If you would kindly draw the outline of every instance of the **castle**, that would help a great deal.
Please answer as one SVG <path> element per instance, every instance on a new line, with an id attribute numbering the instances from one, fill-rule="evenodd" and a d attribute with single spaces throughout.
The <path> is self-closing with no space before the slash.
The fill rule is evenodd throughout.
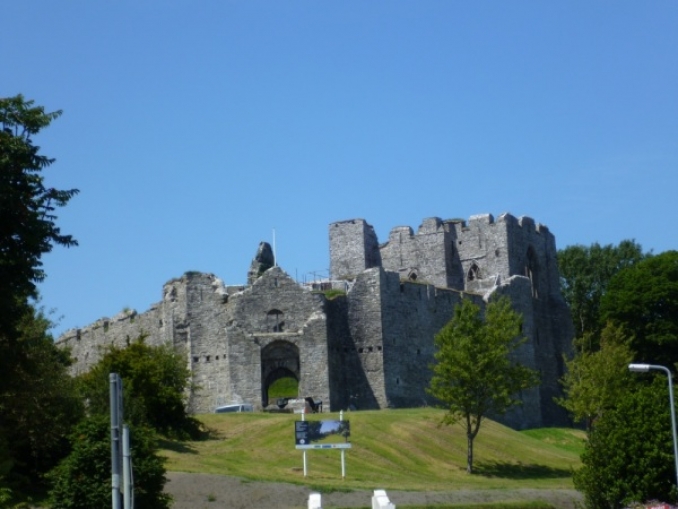
<path id="1" fill-rule="evenodd" d="M 514 309 L 523 315 L 523 333 L 528 340 L 516 351 L 516 360 L 539 371 L 540 386 L 521 392 L 522 404 L 498 420 L 517 429 L 568 424 L 568 416 L 553 400 L 562 393 L 558 382 L 564 371 L 563 357 L 570 352 L 573 333 L 569 311 L 559 289 L 555 239 L 547 228 L 528 217 L 484 214 L 465 220 L 424 219 L 416 233 L 409 227 L 394 227 L 385 243 L 380 244 L 372 227 L 361 218 L 329 224 L 330 279 L 302 286 L 275 264 L 270 246 L 262 242 L 249 271 L 247 286 L 228 286 L 212 274 L 189 272 L 164 284 L 162 300 L 142 314 L 127 310 L 112 318 L 104 318 L 87 327 L 66 332 L 57 343 L 71 348 L 74 375 L 87 370 L 100 359 L 102 346 L 123 345 L 144 333 L 148 345 L 171 345 L 185 354 L 196 388 L 187 399 L 191 413 L 212 413 L 217 406 L 241 401 L 260 409 L 269 406 L 268 387 L 282 376 L 298 380 L 299 396 L 322 400 L 325 408 L 334 411 L 354 406 L 360 409 L 411 407 L 433 403 L 426 391 L 431 375 L 429 367 L 434 359 L 434 335 L 449 321 L 462 297 L 471 298 L 481 305 L 493 294 L 510 296 Z"/>

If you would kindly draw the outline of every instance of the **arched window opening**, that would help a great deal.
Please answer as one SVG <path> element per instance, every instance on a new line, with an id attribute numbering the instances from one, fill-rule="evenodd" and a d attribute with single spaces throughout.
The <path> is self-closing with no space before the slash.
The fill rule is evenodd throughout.
<path id="1" fill-rule="evenodd" d="M 274 309 L 267 312 L 266 329 L 271 332 L 283 332 L 284 328 L 284 316 L 283 312 L 277 309 Z"/>
<path id="2" fill-rule="evenodd" d="M 479 279 L 480 279 L 481 275 L 480 273 L 480 269 L 476 263 L 473 263 L 469 269 L 468 273 L 467 274 L 467 280 L 469 281 L 473 281 Z"/>

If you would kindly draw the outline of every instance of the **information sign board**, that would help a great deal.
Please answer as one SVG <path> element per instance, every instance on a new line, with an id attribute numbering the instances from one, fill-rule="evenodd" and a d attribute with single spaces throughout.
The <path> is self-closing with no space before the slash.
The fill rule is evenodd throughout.
<path id="1" fill-rule="evenodd" d="M 295 443 L 296 449 L 347 449 L 351 448 L 350 437 L 350 422 L 343 420 L 321 420 L 319 421 L 295 421 Z"/>

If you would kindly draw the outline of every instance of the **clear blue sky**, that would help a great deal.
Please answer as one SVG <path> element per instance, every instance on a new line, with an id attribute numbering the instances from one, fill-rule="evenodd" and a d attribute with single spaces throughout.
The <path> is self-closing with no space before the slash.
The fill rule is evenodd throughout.
<path id="1" fill-rule="evenodd" d="M 0 96 L 22 93 L 50 110 L 63 109 L 65 114 L 35 140 L 44 153 L 58 160 L 46 173 L 49 185 L 82 191 L 59 215 L 59 225 L 80 240 L 77 249 L 57 248 L 44 259 L 48 278 L 41 288 L 44 306 L 62 317 L 55 334 L 131 307 L 141 312 L 161 299 L 162 283 L 189 270 L 213 272 L 228 284 L 241 284 L 260 240 L 271 240 L 275 228 L 279 264 L 292 276 L 308 278 L 329 268 L 328 223 L 358 217 L 373 224 L 382 242 L 394 226 L 409 225 L 416 229 L 424 217 L 464 218 L 481 213 L 527 215 L 551 228 L 560 249 L 572 244 L 615 243 L 630 238 L 656 253 L 678 248 L 676 210 L 678 199 L 678 3 L 674 1 L 365 1 L 268 1 L 123 0 L 114 2 L 5 0 L 2 7 Z"/>

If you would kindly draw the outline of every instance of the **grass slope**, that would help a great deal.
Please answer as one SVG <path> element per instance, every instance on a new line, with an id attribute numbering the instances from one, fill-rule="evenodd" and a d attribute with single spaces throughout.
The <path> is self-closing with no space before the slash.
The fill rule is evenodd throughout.
<path id="1" fill-rule="evenodd" d="M 412 409 L 350 412 L 345 414 L 345 419 L 350 420 L 352 449 L 346 451 L 346 479 L 341 480 L 341 453 L 337 450 L 311 450 L 307 452 L 307 478 L 303 477 L 302 451 L 296 450 L 294 444 L 294 421 L 300 419 L 300 415 L 254 413 L 201 415 L 200 420 L 212 431 L 210 440 L 195 442 L 164 442 L 162 452 L 168 459 L 167 470 L 239 476 L 247 479 L 309 484 L 325 491 L 336 490 L 372 489 L 376 485 L 386 489 L 435 491 L 461 489 L 572 489 L 571 470 L 580 466 L 579 455 L 583 447 L 584 433 L 575 430 L 555 429 L 518 432 L 491 421 L 485 421 L 475 442 L 475 474 L 466 474 L 466 438 L 462 426 L 439 426 L 443 412 L 432 408 Z M 306 416 L 310 420 L 339 419 L 338 414 L 325 413 Z"/>

